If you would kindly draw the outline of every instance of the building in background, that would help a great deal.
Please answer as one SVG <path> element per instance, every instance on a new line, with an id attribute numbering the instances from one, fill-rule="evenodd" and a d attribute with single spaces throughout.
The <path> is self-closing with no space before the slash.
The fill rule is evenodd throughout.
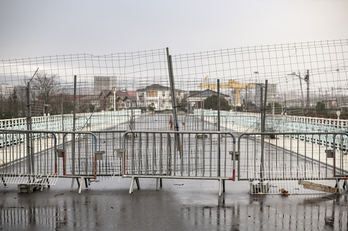
<path id="1" fill-rule="evenodd" d="M 153 84 L 151 85 L 145 87 L 145 88 L 137 90 L 137 106 L 139 107 L 148 108 L 150 104 L 151 105 L 155 106 L 155 111 L 159 111 L 172 110 L 172 101 L 170 87 L 163 86 L 158 84 Z M 187 94 L 186 95 L 186 91 L 179 90 L 175 90 L 175 96 L 177 100 L 177 103 L 180 104 Z"/>
<path id="2" fill-rule="evenodd" d="M 187 109 L 188 113 L 192 113 L 194 109 L 202 108 L 204 107 L 203 102 L 209 97 L 213 95 L 218 95 L 218 92 L 208 89 L 204 89 L 206 90 L 198 91 L 191 91 L 189 92 L 189 96 L 187 99 Z M 225 94 L 220 93 L 220 97 L 221 97 L 225 98 L 228 103 L 230 100 L 230 96 Z"/>
<path id="3" fill-rule="evenodd" d="M 106 90 L 112 89 L 112 88 L 117 86 L 116 83 L 116 76 L 94 76 L 94 95 L 99 95 L 101 91 Z"/>
<path id="4" fill-rule="evenodd" d="M 100 101 L 99 105 L 99 109 L 102 110 L 110 111 L 117 110 L 122 110 L 129 109 L 132 107 L 137 107 L 137 92 L 135 91 L 128 91 L 124 90 L 124 91 L 114 89 L 112 90 L 102 90 L 99 95 L 99 101 Z"/>
<path id="5" fill-rule="evenodd" d="M 13 96 L 14 91 L 14 87 L 15 89 L 14 85 L 5 84 L 1 84 L 0 90 L 1 92 L 1 98 L 4 99 L 8 99 L 12 94 Z"/>
<path id="6" fill-rule="evenodd" d="M 259 108 L 261 105 L 261 89 L 263 89 L 263 99 L 265 95 L 264 94 L 265 84 L 263 83 L 257 83 L 255 86 L 255 90 L 254 99 L 246 100 L 255 102 L 256 107 Z M 277 84 L 267 84 L 267 104 L 270 102 L 277 101 L 278 96 L 277 95 Z"/>

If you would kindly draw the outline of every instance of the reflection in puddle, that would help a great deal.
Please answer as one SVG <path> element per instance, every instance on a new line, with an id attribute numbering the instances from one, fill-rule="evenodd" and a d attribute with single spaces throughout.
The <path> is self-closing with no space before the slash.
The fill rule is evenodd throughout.
<path id="1" fill-rule="evenodd" d="M 224 198 L 218 206 L 205 206 L 201 207 L 196 205 L 187 205 L 182 208 L 182 214 L 184 219 L 188 219 L 191 224 L 198 230 L 216 229 L 221 230 L 297 230 L 321 230 L 325 229 L 348 230 L 348 206 L 347 201 L 348 195 L 335 196 L 320 196 L 308 197 L 304 199 L 298 197 L 298 202 L 296 196 L 290 199 L 296 201 L 294 204 L 287 200 L 282 201 L 278 196 L 276 203 L 272 201 L 272 197 L 258 196 L 251 196 L 249 202 L 238 202 L 234 204 L 224 204 Z"/>
<path id="2" fill-rule="evenodd" d="M 65 229 L 67 227 L 86 228 L 90 229 L 97 228 L 98 220 L 98 205 L 87 200 L 84 201 L 81 196 L 81 200 L 77 202 L 69 198 L 62 198 L 59 202 L 55 201 L 53 205 L 47 202 L 36 205 L 22 205 L 18 207 L 12 206 L 7 207 L 5 206 L 0 209 L 0 227 L 6 230 L 10 229 L 12 230 L 19 229 L 23 227 L 34 227 L 36 228 L 41 227 L 47 230 L 52 230 L 61 228 Z"/>
<path id="3" fill-rule="evenodd" d="M 195 202 L 182 204 L 172 198 L 167 194 L 162 193 L 157 194 L 152 191 L 147 192 L 143 190 L 136 195 L 120 194 L 111 194 L 107 195 L 101 194 L 69 196 L 65 194 L 58 194 L 45 198 L 31 200 L 26 196 L 16 198 L 10 197 L 4 199 L 0 208 L 0 229 L 7 230 L 31 229 L 50 230 L 80 230 L 84 229 L 93 230 L 127 229 L 136 230 L 153 230 L 156 226 L 158 230 L 206 230 L 321 230 L 325 229 L 348 230 L 348 195 L 292 196 L 246 196 L 232 199 L 230 195 L 220 197 L 216 204 L 210 202 L 200 204 Z"/>

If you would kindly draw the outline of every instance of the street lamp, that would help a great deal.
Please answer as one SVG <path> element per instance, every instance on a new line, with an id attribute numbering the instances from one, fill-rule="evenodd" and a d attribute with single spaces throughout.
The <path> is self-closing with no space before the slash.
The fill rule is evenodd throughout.
<path id="1" fill-rule="evenodd" d="M 300 74 L 300 71 L 298 75 L 294 72 L 293 72 L 290 74 L 287 75 L 297 76 L 299 78 L 300 82 L 302 98 L 302 102 L 303 100 L 303 95 L 302 84 L 301 80 L 304 80 L 307 84 L 307 94 L 306 111 L 307 115 L 309 112 L 309 70 L 307 70 L 307 73 L 305 77 L 303 79 Z"/>

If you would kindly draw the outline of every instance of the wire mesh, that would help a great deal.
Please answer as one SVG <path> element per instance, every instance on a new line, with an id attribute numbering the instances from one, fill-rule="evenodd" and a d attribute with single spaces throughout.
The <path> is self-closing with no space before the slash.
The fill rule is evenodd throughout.
<path id="1" fill-rule="evenodd" d="M 348 87 L 347 64 L 348 43 L 346 39 L 245 47 L 188 54 L 172 55 L 173 69 L 176 88 L 175 92 L 179 113 L 194 113 L 195 109 L 206 108 L 214 108 L 209 102 L 203 103 L 208 97 L 217 93 L 217 79 L 220 79 L 221 97 L 228 102 L 225 107 L 221 101 L 223 110 L 232 110 L 236 112 L 260 113 L 260 95 L 266 79 L 268 80 L 267 109 L 272 116 L 281 114 L 294 115 L 337 117 L 336 110 L 341 109 L 340 119 L 346 118 L 346 96 L 345 91 Z M 98 56 L 83 54 L 60 55 L 0 61 L 0 83 L 2 87 L 2 104 L 6 105 L 0 114 L 1 118 L 25 117 L 25 94 L 28 81 L 30 85 L 30 97 L 33 117 L 49 113 L 50 115 L 71 114 L 73 110 L 73 76 L 77 75 L 76 90 L 77 113 L 88 113 L 93 117 L 96 112 L 118 111 L 133 108 L 139 108 L 143 111 L 163 113 L 172 109 L 168 72 L 167 54 L 165 49 L 123 53 Z M 46 88 L 43 80 L 51 80 Z M 244 115 L 240 115 L 240 120 L 244 119 Z M 38 74 L 33 76 L 38 67 Z M 150 121 L 144 120 L 149 125 Z"/>
<path id="2" fill-rule="evenodd" d="M 269 132 L 341 132 L 347 130 L 348 105 L 346 91 L 348 84 L 347 71 L 348 39 L 244 47 L 187 54 L 170 55 L 169 50 L 163 49 L 102 55 L 82 54 L 58 55 L 0 61 L 1 106 L 0 115 L 0 129 L 60 131 L 93 131 L 99 135 L 99 150 L 105 153 L 105 158 L 94 173 L 106 176 L 119 175 L 121 170 L 117 151 L 118 141 L 113 136 L 119 132 L 128 130 L 171 131 L 231 131 L 235 133 L 248 133 L 261 132 L 261 111 L 266 110 L 267 114 L 265 130 Z M 26 142 L 23 134 L 7 133 L 0 136 L 0 147 L 3 151 L 16 149 Z M 327 147 L 332 147 L 336 145 L 332 139 L 324 139 L 300 135 L 292 139 L 304 141 L 309 147 L 313 143 Z M 346 156 L 347 138 L 337 142 L 340 153 L 341 175 L 345 173 L 347 160 Z M 32 133 L 35 145 L 45 145 L 49 138 L 40 139 L 40 133 Z M 173 67 L 175 90 L 171 92 L 169 77 L 169 66 Z M 21 159 L 22 150 L 17 150 L 10 156 L 3 154 L 12 161 Z M 177 101 L 178 121 L 174 121 L 172 113 L 174 103 L 173 99 Z M 82 163 L 70 162 L 69 167 L 71 171 L 81 168 Z M 221 113 L 218 117 L 218 105 L 216 97 L 219 82 Z M 78 137 L 75 152 L 81 152 L 81 141 Z M 261 95 L 267 94 L 267 100 L 262 104 Z M 38 169 L 45 168 L 44 162 L 38 162 Z M 94 153 L 89 156 L 88 164 L 92 164 Z M 273 143 L 268 141 L 267 147 L 271 151 Z M 2 168 L 8 162 L 2 157 Z M 172 59 L 172 65 L 167 64 Z M 90 170 L 95 166 L 89 165 Z"/>

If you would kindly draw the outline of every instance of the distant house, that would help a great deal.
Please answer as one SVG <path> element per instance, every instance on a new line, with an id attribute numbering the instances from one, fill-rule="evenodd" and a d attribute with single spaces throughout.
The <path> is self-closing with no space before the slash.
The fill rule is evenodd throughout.
<path id="1" fill-rule="evenodd" d="M 337 108 L 338 106 L 337 102 L 337 98 L 335 97 L 330 97 L 332 98 L 328 98 L 321 101 L 325 104 L 325 108 Z"/>
<path id="2" fill-rule="evenodd" d="M 94 110 L 100 108 L 100 100 L 98 96 L 90 95 L 85 95 L 87 96 L 79 97 L 81 98 L 77 101 L 80 108 L 82 108 L 88 106 L 89 110 L 93 110 L 90 108 L 89 108 L 91 104 L 94 108 Z"/>
<path id="3" fill-rule="evenodd" d="M 192 112 L 194 108 L 203 108 L 203 101 L 207 98 L 213 95 L 218 95 L 218 93 L 209 89 L 205 89 L 207 90 L 199 91 L 189 91 L 189 95 L 187 99 L 188 108 L 188 112 Z M 222 97 L 226 99 L 229 103 L 229 100 L 230 96 L 225 94 L 220 93 L 220 97 Z"/>
<path id="4" fill-rule="evenodd" d="M 100 109 L 103 110 L 114 110 L 115 107 L 116 109 L 117 110 L 121 110 L 128 109 L 132 107 L 136 107 L 137 102 L 137 92 L 135 91 L 130 91 L 110 90 L 102 90 L 100 93 L 99 97 L 100 103 Z"/>
<path id="5" fill-rule="evenodd" d="M 145 88 L 137 90 L 137 106 L 147 108 L 152 104 L 154 105 L 156 111 L 172 110 L 172 101 L 170 87 L 163 86 L 159 84 L 154 84 L 150 85 L 145 87 Z M 175 96 L 177 100 L 177 103 L 180 104 L 183 99 L 184 99 L 186 95 L 186 91 L 179 90 L 175 90 Z"/>

